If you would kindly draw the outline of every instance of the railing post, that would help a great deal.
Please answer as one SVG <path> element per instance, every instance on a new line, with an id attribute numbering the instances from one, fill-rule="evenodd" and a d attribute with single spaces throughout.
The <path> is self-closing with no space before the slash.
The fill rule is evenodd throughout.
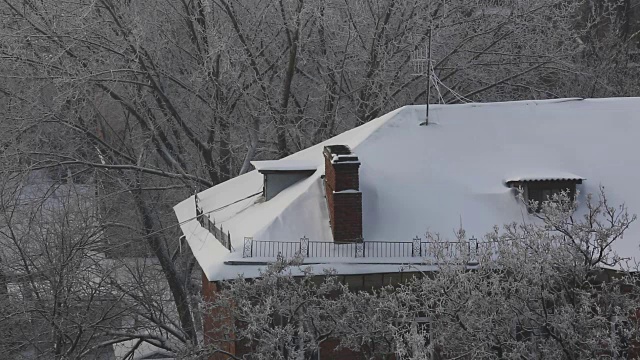
<path id="1" fill-rule="evenodd" d="M 252 253 L 253 245 L 253 238 L 251 237 L 244 237 L 243 256 L 243 258 L 250 257 L 254 256 L 253 255 Z"/>
<path id="2" fill-rule="evenodd" d="M 476 262 L 477 260 L 478 243 L 477 238 L 473 237 L 472 236 L 469 240 L 469 257 L 470 261 Z"/>
<path id="3" fill-rule="evenodd" d="M 227 235 L 227 246 L 229 251 L 231 251 L 231 242 L 230 233 L 228 230 Z"/>
<path id="4" fill-rule="evenodd" d="M 196 194 L 194 196 L 195 206 L 196 214 L 196 218 L 199 224 L 204 227 L 202 223 L 202 211 L 199 205 L 199 199 L 196 192 Z"/>
<path id="5" fill-rule="evenodd" d="M 422 256 L 421 253 L 421 238 L 420 238 L 417 236 L 413 239 L 412 244 L 412 257 L 418 256 Z"/>
<path id="6" fill-rule="evenodd" d="M 300 254 L 305 257 L 309 257 L 309 239 L 305 236 L 303 236 L 300 240 Z"/>
<path id="7" fill-rule="evenodd" d="M 361 257 L 365 257 L 365 248 L 364 244 L 363 239 L 359 239 L 356 243 L 355 256 L 356 258 Z"/>

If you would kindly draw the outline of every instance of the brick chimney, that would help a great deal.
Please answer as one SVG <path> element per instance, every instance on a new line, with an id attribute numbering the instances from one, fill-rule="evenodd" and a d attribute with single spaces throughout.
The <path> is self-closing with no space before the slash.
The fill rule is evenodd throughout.
<path id="1" fill-rule="evenodd" d="M 345 145 L 324 146 L 323 154 L 325 158 L 325 189 L 329 212 L 330 220 L 334 241 L 339 242 L 357 242 L 362 240 L 362 195 L 359 189 L 359 171 L 360 163 L 358 157 L 352 153 L 350 148 Z"/>

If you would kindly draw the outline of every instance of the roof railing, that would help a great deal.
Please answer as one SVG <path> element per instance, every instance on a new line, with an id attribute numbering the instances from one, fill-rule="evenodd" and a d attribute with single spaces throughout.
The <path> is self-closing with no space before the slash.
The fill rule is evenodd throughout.
<path id="1" fill-rule="evenodd" d="M 250 237 L 244 237 L 242 258 L 275 258 L 280 257 L 289 259 L 297 257 L 302 258 L 424 258 L 438 254 L 450 258 L 467 256 L 470 262 L 475 262 L 478 254 L 479 244 L 476 238 L 472 238 L 467 241 L 444 242 L 424 241 L 418 237 L 409 242 L 377 241 L 338 242 L 320 241 L 311 241 L 306 237 L 301 238 L 300 241 L 257 241 Z"/>
<path id="2" fill-rule="evenodd" d="M 196 217 L 201 226 L 211 233 L 222 245 L 230 251 L 234 250 L 231 245 L 231 237 L 228 231 L 225 233 L 222 225 L 216 227 L 215 220 L 211 221 L 210 217 L 206 214 L 200 204 L 200 201 L 196 193 L 195 198 Z"/>

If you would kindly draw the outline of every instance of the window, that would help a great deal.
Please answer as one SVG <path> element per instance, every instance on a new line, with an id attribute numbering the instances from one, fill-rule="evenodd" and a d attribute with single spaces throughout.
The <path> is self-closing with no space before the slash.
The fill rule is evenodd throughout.
<path id="1" fill-rule="evenodd" d="M 397 320 L 395 325 L 403 331 L 402 343 L 398 344 L 397 355 L 399 359 L 410 358 L 414 356 L 427 353 L 431 342 L 430 335 L 431 329 L 430 318 L 423 312 L 418 312 L 413 319 L 405 319 Z"/>
<path id="2" fill-rule="evenodd" d="M 529 322 L 526 324 L 519 321 L 515 327 L 515 340 L 520 342 L 529 341 L 533 341 L 539 338 L 543 338 L 545 339 L 549 338 L 550 334 L 549 330 L 547 326 L 542 324 L 534 324 Z"/>
<path id="3" fill-rule="evenodd" d="M 615 351 L 618 358 L 624 359 L 628 358 L 630 346 L 631 346 L 633 330 L 633 325 L 629 320 L 624 317 L 620 316 L 612 316 L 611 321 L 611 343 L 612 347 Z"/>
<path id="4" fill-rule="evenodd" d="M 553 200 L 554 196 L 559 194 L 564 191 L 567 191 L 571 200 L 575 197 L 577 185 L 582 183 L 583 178 L 579 177 L 572 178 L 547 179 L 525 178 L 520 178 L 516 180 L 509 180 L 506 182 L 509 187 L 523 190 L 522 194 L 529 212 L 539 212 L 542 207 L 542 203 L 546 201 Z M 537 207 L 530 207 L 529 204 L 533 201 L 537 202 Z"/>
<path id="5" fill-rule="evenodd" d="M 544 184 L 547 186 L 543 186 L 538 184 L 530 184 L 527 189 L 527 190 L 525 199 L 528 205 L 532 201 L 537 201 L 537 209 L 530 208 L 529 211 L 540 212 L 543 202 L 553 200 L 555 196 L 559 195 L 563 191 L 568 191 L 571 198 L 575 195 L 575 186 L 567 188 L 560 188 L 560 185 L 556 184 Z"/>
<path id="6" fill-rule="evenodd" d="M 263 186 L 263 196 L 266 201 L 270 200 L 282 191 L 294 184 L 309 177 L 317 170 L 318 166 L 315 162 L 281 159 L 283 160 L 259 161 L 252 161 L 251 163 L 260 173 L 264 175 Z"/>

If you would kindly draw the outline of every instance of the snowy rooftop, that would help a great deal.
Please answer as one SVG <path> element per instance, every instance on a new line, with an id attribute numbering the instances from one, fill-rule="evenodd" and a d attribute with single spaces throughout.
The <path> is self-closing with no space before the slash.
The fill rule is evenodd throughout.
<path id="1" fill-rule="evenodd" d="M 505 183 L 519 182 L 538 181 L 581 181 L 586 180 L 585 178 L 571 173 L 559 171 L 547 171 L 545 172 L 540 172 L 525 174 L 524 173 L 517 175 L 511 176 L 506 178 Z"/>
<path id="2" fill-rule="evenodd" d="M 193 196 L 178 204 L 175 209 L 183 231 L 199 263 L 210 280 L 234 278 L 239 272 L 251 277 L 258 274 L 258 264 L 231 265 L 246 262 L 242 257 L 243 237 L 252 237 L 256 240 L 297 241 L 304 236 L 315 242 L 333 242 L 323 185 L 324 163 L 322 151 L 325 145 L 348 145 L 360 161 L 360 187 L 363 204 L 363 233 L 365 241 L 392 241 L 409 242 L 428 231 L 452 238 L 454 231 L 462 225 L 468 235 L 480 238 L 495 225 L 526 219 L 530 216 L 505 182 L 552 179 L 585 180 L 578 188 L 581 201 L 589 193 L 597 193 L 600 185 L 604 185 L 611 204 L 625 203 L 631 213 L 640 212 L 640 165 L 636 154 L 640 153 L 640 143 L 636 140 L 640 131 L 640 98 L 617 98 L 613 99 L 569 99 L 457 105 L 435 105 L 430 108 L 430 125 L 418 126 L 424 120 L 425 106 L 405 106 L 359 127 L 278 161 L 266 163 L 269 169 L 290 169 L 296 164 L 305 164 L 305 170 L 317 169 L 311 176 L 291 186 L 266 202 L 259 195 L 251 196 L 263 188 L 263 174 L 253 171 L 199 193 L 201 207 L 212 219 L 230 233 L 235 252 L 229 252 L 192 218 L 196 216 Z M 317 268 L 331 267 L 345 273 L 396 271 L 406 259 L 394 258 L 380 261 L 373 259 L 316 259 Z M 639 244 L 640 226 L 635 222 L 614 248 L 621 254 L 640 257 Z"/>
<path id="3" fill-rule="evenodd" d="M 308 160 L 301 159 L 287 159 L 276 160 L 256 161 L 250 161 L 256 170 L 261 171 L 311 171 L 317 169 L 317 162 Z"/>

